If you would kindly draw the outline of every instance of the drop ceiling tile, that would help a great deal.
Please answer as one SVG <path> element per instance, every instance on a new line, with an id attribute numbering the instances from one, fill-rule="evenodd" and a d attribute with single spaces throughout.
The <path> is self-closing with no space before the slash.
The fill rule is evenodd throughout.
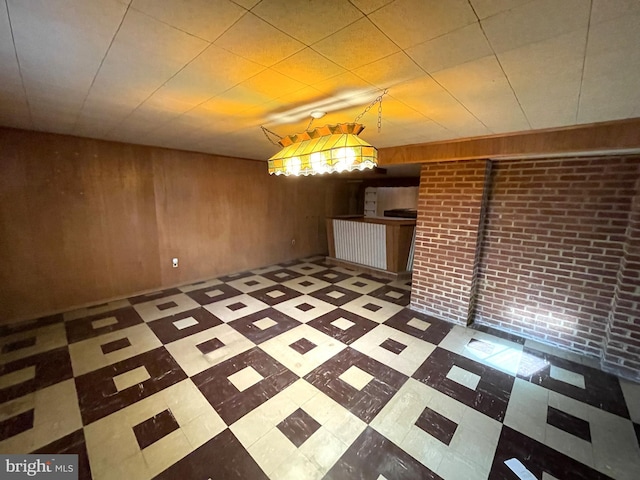
<path id="1" fill-rule="evenodd" d="M 565 0 L 561 2 L 554 0 L 534 0 L 519 7 L 506 11 L 482 21 L 483 27 L 491 45 L 497 54 L 532 43 L 538 42 L 576 30 L 583 29 L 587 26 L 589 19 L 589 3 L 582 0 Z"/>
<path id="2" fill-rule="evenodd" d="M 283 60 L 272 67 L 272 69 L 308 85 L 313 84 L 331 77 L 344 73 L 346 70 L 333 62 L 324 57 L 310 48 L 305 49 Z"/>
<path id="3" fill-rule="evenodd" d="M 267 2 L 262 2 L 251 11 L 253 13 L 278 29 L 308 45 L 312 44 L 332 34 L 363 17 L 362 13 L 347 0 L 333 0 L 329 2 L 320 1 L 316 2 L 293 3 L 289 0 L 271 0 Z"/>
<path id="4" fill-rule="evenodd" d="M 528 130 L 530 127 L 495 57 L 489 56 L 481 59 L 435 73 L 434 78 L 492 131 L 497 133 L 502 132 Z"/>
<path id="5" fill-rule="evenodd" d="M 395 45 L 377 28 L 367 18 L 363 18 L 348 27 L 313 45 L 313 49 L 339 65 L 349 70 L 365 65 L 397 52 L 399 48 Z"/>
<path id="6" fill-rule="evenodd" d="M 211 42 L 215 40 L 245 14 L 247 10 L 228 0 L 165 0 L 161 2 L 154 0 L 133 0 L 130 6 L 152 17 L 182 30 Z"/>
<path id="7" fill-rule="evenodd" d="M 272 69 L 267 69 L 240 84 L 258 94 L 261 94 L 272 99 L 282 97 L 306 87 L 307 85 L 284 75 Z"/>
<path id="8" fill-rule="evenodd" d="M 407 49 L 407 54 L 419 64 L 426 72 L 432 73 L 492 54 L 492 50 L 487 41 L 478 23 L 474 23 L 467 26 Z"/>
<path id="9" fill-rule="evenodd" d="M 252 62 L 221 48 L 211 45 L 188 65 L 163 85 L 156 94 L 181 100 L 194 106 L 254 76 L 265 69 L 262 65 Z"/>
<path id="10" fill-rule="evenodd" d="M 467 0 L 449 0 L 445 2 L 438 0 L 399 0 L 374 12 L 368 17 L 392 40 L 402 48 L 407 48 L 460 28 L 477 21 L 476 17 Z"/>
<path id="11" fill-rule="evenodd" d="M 512 50 L 499 55 L 501 63 L 533 128 L 542 128 L 568 125 L 575 122 L 582 74 L 583 58 L 586 31 L 577 30 L 573 32 Z"/>
<path id="12" fill-rule="evenodd" d="M 502 12 L 508 10 L 515 8 L 530 2 L 532 0 L 470 0 L 473 7 L 480 19 L 484 19 Z"/>
<path id="13" fill-rule="evenodd" d="M 237 4 L 247 9 L 248 10 L 252 9 L 255 5 L 261 1 L 262 0 L 234 0 Z"/>
<path id="14" fill-rule="evenodd" d="M 328 98 L 324 108 L 318 108 L 323 111 L 327 111 L 338 106 L 342 107 L 345 104 L 353 105 L 361 103 L 363 98 L 372 96 L 372 92 L 380 90 L 353 73 L 347 71 L 346 73 L 332 77 L 323 81 L 314 84 L 313 87 L 326 94 Z"/>
<path id="15" fill-rule="evenodd" d="M 303 49 L 304 45 L 293 38 L 283 33 L 249 12 L 244 16 L 232 27 L 228 30 L 216 41 L 215 45 L 250 60 L 265 66 L 271 66 Z"/>
<path id="16" fill-rule="evenodd" d="M 396 0 L 351 0 L 351 3 L 361 10 L 365 14 L 369 14 L 383 7 L 388 4 Z"/>
<path id="17" fill-rule="evenodd" d="M 638 89 L 638 78 L 640 78 L 640 31 L 639 27 L 640 15 L 627 15 L 591 26 L 587 51 L 578 118 L 578 123 L 627 118 L 637 114 L 640 103 L 640 89 Z"/>
<path id="18" fill-rule="evenodd" d="M 100 2 L 87 2 L 82 0 L 58 1 L 37 0 L 28 2 L 16 1 L 9 2 L 9 6 L 15 42 L 28 95 L 31 81 L 40 81 L 55 85 L 66 85 L 76 90 L 81 99 L 86 94 L 103 57 L 126 11 L 126 6 L 115 0 Z"/>
<path id="19" fill-rule="evenodd" d="M 352 72 L 367 82 L 380 88 L 389 88 L 394 85 L 408 81 L 425 75 L 425 72 L 405 53 L 401 51 L 376 61 L 353 70 Z"/>
<path id="20" fill-rule="evenodd" d="M 428 118 L 460 137 L 489 134 L 492 132 L 476 118 L 458 101 L 440 85 L 431 78 L 422 78 L 397 86 L 393 92 L 393 96 L 408 105 L 417 110 Z"/>
<path id="21" fill-rule="evenodd" d="M 640 2 L 636 0 L 593 0 L 593 3 L 591 15 L 591 24 L 601 23 L 624 15 L 637 15 L 640 11 Z"/>

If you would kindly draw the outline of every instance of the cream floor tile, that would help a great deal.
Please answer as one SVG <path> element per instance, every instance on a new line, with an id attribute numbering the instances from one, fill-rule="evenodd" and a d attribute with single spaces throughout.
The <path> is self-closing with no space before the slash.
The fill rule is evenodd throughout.
<path id="1" fill-rule="evenodd" d="M 270 476 L 271 479 L 276 480 L 298 480 L 302 479 L 309 480 L 318 480 L 323 477 L 323 473 L 304 455 L 299 450 L 291 454 Z"/>
<path id="2" fill-rule="evenodd" d="M 385 325 L 379 325 L 351 344 L 351 347 L 408 376 L 412 375 L 436 347 L 434 345 Z M 405 347 L 398 355 L 381 346 L 387 339 L 391 339 L 405 346 Z"/>
<path id="3" fill-rule="evenodd" d="M 150 478 L 162 471 L 226 428 L 225 424 L 208 402 L 191 381 L 187 379 L 84 427 L 85 438 L 93 477 L 97 479 L 110 478 L 117 472 L 123 478 Z M 134 433 L 133 427 L 169 408 L 179 428 L 141 450 Z"/>
<path id="4" fill-rule="evenodd" d="M 35 343 L 31 346 L 0 354 L 0 365 L 24 358 L 60 347 L 67 345 L 67 340 L 65 328 L 63 323 L 57 323 L 47 326 L 13 334 L 0 338 L 0 351 L 5 346 L 21 340 L 35 339 Z"/>
<path id="5" fill-rule="evenodd" d="M 244 293 L 248 293 L 275 285 L 277 283 L 260 275 L 254 275 L 252 276 L 244 277 L 240 279 L 234 280 L 227 282 L 228 285 Z"/>
<path id="6" fill-rule="evenodd" d="M 547 409 L 549 401 L 549 391 L 539 386 L 517 378 L 514 383 L 505 415 L 504 424 L 544 444 L 547 419 Z"/>
<path id="7" fill-rule="evenodd" d="M 179 287 L 179 290 L 185 293 L 193 291 L 207 288 L 222 284 L 223 282 L 218 279 L 212 279 L 204 281 Z"/>
<path id="8" fill-rule="evenodd" d="M 362 295 L 366 295 L 385 285 L 379 282 L 360 277 L 351 277 L 336 283 L 335 285 L 351 290 Z M 346 269 L 343 269 L 341 273 L 353 274 L 353 272 Z M 333 269 L 336 271 L 341 271 L 338 269 Z"/>
<path id="9" fill-rule="evenodd" d="M 36 370 L 35 366 L 29 366 L 18 370 L 16 370 L 7 374 L 0 376 L 0 390 L 22 383 L 35 378 Z"/>
<path id="10" fill-rule="evenodd" d="M 337 340 L 319 331 L 312 327 L 303 324 L 284 333 L 259 345 L 259 347 L 296 374 L 301 377 L 307 374 L 345 348 L 346 346 Z M 290 347 L 292 343 L 304 338 L 317 345 L 305 353 L 301 353 Z"/>
<path id="11" fill-rule="evenodd" d="M 179 313 L 201 307 L 198 303 L 184 293 L 181 293 L 165 297 L 134 305 L 134 308 L 145 322 L 148 322 L 162 318 L 168 317 Z M 163 306 L 172 303 L 176 305 L 166 308 Z"/>
<path id="12" fill-rule="evenodd" d="M 69 349 L 74 375 L 78 376 L 121 361 L 161 346 L 162 344 L 146 324 L 140 324 L 75 343 L 69 345 Z M 131 345 L 109 353 L 104 354 L 101 346 L 121 339 L 127 339 Z"/>
<path id="13" fill-rule="evenodd" d="M 308 295 L 303 295 L 278 304 L 273 307 L 277 310 L 303 323 L 306 323 L 336 309 L 338 307 Z M 307 304 L 313 307 L 312 309 L 301 309 L 297 307 Z"/>
<path id="14" fill-rule="evenodd" d="M 341 308 L 376 322 L 381 323 L 387 320 L 392 316 L 401 311 L 403 307 L 377 298 L 366 295 L 363 295 L 345 304 Z M 373 305 L 378 309 L 373 311 L 365 307 L 369 305 Z M 339 283 L 335 285 L 341 285 Z"/>
<path id="15" fill-rule="evenodd" d="M 100 305 L 87 307 L 74 310 L 63 314 L 63 320 L 68 321 L 78 319 L 111 311 L 130 306 L 129 300 L 125 299 L 119 299 L 121 300 L 116 300 Z"/>
<path id="16" fill-rule="evenodd" d="M 54 385 L 50 386 L 28 395 L 3 404 L 0 408 L 0 417 L 9 418 L 34 408 L 33 428 L 0 442 L 0 452 L 13 453 L 21 453 L 30 452 L 46 445 L 82 427 L 82 423 L 77 398 L 75 383 L 72 378 Z"/>
<path id="17" fill-rule="evenodd" d="M 167 344 L 166 348 L 184 371 L 187 375 L 192 376 L 205 370 L 210 367 L 220 363 L 255 346 L 252 342 L 227 324 L 221 324 L 206 330 Z M 196 346 L 215 338 L 219 339 L 225 345 L 204 355 Z"/>
<path id="18" fill-rule="evenodd" d="M 640 384 L 621 379 L 620 380 L 620 385 L 632 420 L 637 423 L 640 423 Z"/>
<path id="19" fill-rule="evenodd" d="M 517 375 L 520 363 L 523 353 L 523 346 L 519 344 L 488 334 L 456 325 L 443 340 L 438 346 L 468 358 L 496 369 L 513 376 Z M 473 343 L 469 343 L 472 339 L 482 342 L 487 345 L 481 345 L 485 348 L 477 348 L 473 347 Z"/>
<path id="20" fill-rule="evenodd" d="M 204 308 L 224 322 L 226 323 L 262 310 L 270 307 L 268 305 L 246 294 L 241 295 L 229 298 L 206 305 Z M 241 304 L 245 306 L 238 308 L 234 307 L 239 304 Z"/>
<path id="21" fill-rule="evenodd" d="M 290 442 L 280 430 L 276 428 L 272 428 L 264 435 L 246 449 L 264 472 L 269 476 L 282 464 L 297 451 L 296 447 Z"/>

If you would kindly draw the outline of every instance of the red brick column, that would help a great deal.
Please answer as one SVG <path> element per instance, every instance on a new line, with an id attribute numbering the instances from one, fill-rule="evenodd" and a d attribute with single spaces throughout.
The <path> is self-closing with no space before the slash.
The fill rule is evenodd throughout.
<path id="1" fill-rule="evenodd" d="M 604 344 L 604 350 L 602 358 L 602 369 L 633 379 L 640 380 L 640 177 L 636 183 L 636 192 L 631 207 L 624 246 L 624 251 L 617 277 L 617 281 Z"/>
<path id="2" fill-rule="evenodd" d="M 418 205 L 418 213 L 413 275 L 411 308 L 418 311 L 458 324 L 467 325 L 471 320 L 475 302 L 476 284 L 485 203 L 491 163 L 487 160 L 474 160 L 457 162 L 427 163 L 422 165 Z"/>

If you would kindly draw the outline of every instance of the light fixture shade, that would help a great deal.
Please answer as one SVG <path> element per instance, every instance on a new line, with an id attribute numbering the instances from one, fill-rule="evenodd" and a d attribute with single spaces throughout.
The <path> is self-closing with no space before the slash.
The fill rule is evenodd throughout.
<path id="1" fill-rule="evenodd" d="M 282 175 L 308 175 L 347 171 L 362 170 L 375 167 L 377 163 L 377 149 L 357 136 L 365 127 L 356 123 L 344 123 L 335 125 L 327 125 L 296 135 L 291 135 L 284 138 L 278 143 L 284 148 L 268 160 L 268 168 L 269 174 Z"/>

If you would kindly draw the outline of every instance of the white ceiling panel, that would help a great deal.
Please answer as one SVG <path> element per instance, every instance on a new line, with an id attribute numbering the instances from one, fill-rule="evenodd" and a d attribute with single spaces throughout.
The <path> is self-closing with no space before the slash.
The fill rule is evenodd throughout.
<path id="1" fill-rule="evenodd" d="M 251 12 L 275 27 L 303 43 L 309 45 L 333 34 L 361 18 L 364 15 L 347 0 L 334 0 L 327 2 L 323 1 L 296 3 L 289 0 L 272 0 L 258 4 Z"/>
<path id="2" fill-rule="evenodd" d="M 228 0 L 132 0 L 131 7 L 156 19 L 181 30 L 211 42 L 215 40 L 243 16 L 248 10 Z"/>
<path id="3" fill-rule="evenodd" d="M 499 57 L 501 63 L 533 128 L 546 128 L 573 124 L 576 119 L 583 67 L 583 52 L 586 41 L 586 29 L 573 32 L 502 53 Z"/>
<path id="4" fill-rule="evenodd" d="M 380 9 L 370 15 L 371 20 L 391 39 L 402 48 L 407 48 L 437 37 L 475 22 L 476 17 L 467 0 L 449 0 L 445 2 L 438 0 L 396 0 L 395 2 Z"/>
<path id="5" fill-rule="evenodd" d="M 640 0 L 344 0 L 291 2 L 286 0 L 7 0 L 0 3 L 0 125 L 260 159 L 269 158 L 273 149 L 260 130 L 261 124 L 281 135 L 300 132 L 307 127 L 312 109 L 328 112 L 317 124 L 350 122 L 387 88 L 390 92 L 383 102 L 383 131 L 376 132 L 377 106 L 360 119 L 367 127 L 362 135 L 379 147 L 630 118 L 640 115 L 640 28 Z"/>
<path id="6" fill-rule="evenodd" d="M 499 53 L 524 46 L 531 43 L 535 43 L 576 30 L 582 30 L 588 25 L 590 8 L 590 2 L 583 0 L 534 0 L 481 21 L 493 50 Z"/>
<path id="7" fill-rule="evenodd" d="M 529 129 L 530 127 L 503 72 L 494 56 L 488 56 L 478 60 L 437 72 L 434 77 L 438 82 L 494 133 L 524 130 Z"/>

